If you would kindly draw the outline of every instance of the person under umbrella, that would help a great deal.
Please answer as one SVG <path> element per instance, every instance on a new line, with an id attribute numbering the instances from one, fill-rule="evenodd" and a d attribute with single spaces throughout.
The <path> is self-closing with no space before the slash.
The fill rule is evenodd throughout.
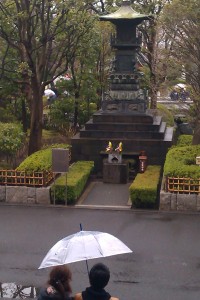
<path id="1" fill-rule="evenodd" d="M 97 258 L 107 257 L 109 256 L 128 253 L 132 253 L 132 250 L 127 247 L 123 242 L 114 236 L 110 234 L 104 232 L 94 231 L 84 231 L 82 230 L 74 234 L 68 236 L 58 241 L 47 253 L 39 267 L 39 269 L 56 266 L 57 265 L 64 265 L 75 262 L 85 260 L 86 262 L 88 273 L 89 273 L 88 265 L 86 260 Z"/>
<path id="2" fill-rule="evenodd" d="M 56 93 L 51 89 L 45 89 L 44 94 L 45 97 L 46 95 L 48 102 L 48 104 L 51 105 L 57 97 Z"/>
<path id="3" fill-rule="evenodd" d="M 90 287 L 88 287 L 81 293 L 76 294 L 74 298 L 74 300 L 118 300 L 120 299 L 113 297 L 104 289 L 108 283 L 110 278 L 110 272 L 107 266 L 101 263 L 96 263 L 91 269 L 89 273 L 89 275 Z"/>
<path id="4" fill-rule="evenodd" d="M 70 283 L 72 276 L 70 269 L 65 265 L 61 265 L 53 268 L 52 269 L 49 275 L 49 279 L 47 283 L 46 287 L 42 288 L 39 293 L 38 300 L 70 300 L 73 298 L 69 295 L 71 295 L 72 291 Z"/>

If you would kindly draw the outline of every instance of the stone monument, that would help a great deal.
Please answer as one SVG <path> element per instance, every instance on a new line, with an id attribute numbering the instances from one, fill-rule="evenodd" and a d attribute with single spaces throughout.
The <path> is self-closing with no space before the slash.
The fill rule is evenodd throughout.
<path id="1" fill-rule="evenodd" d="M 103 170 L 103 162 L 107 155 L 104 150 L 108 140 L 115 144 L 122 142 L 124 150 L 123 153 L 123 159 L 130 160 L 137 160 L 139 166 L 139 158 L 141 151 L 145 151 L 149 164 L 156 164 L 163 165 L 167 151 L 172 144 L 173 132 L 173 128 L 168 128 L 160 116 L 155 116 L 148 107 L 148 100 L 146 94 L 140 87 L 140 73 L 138 69 L 137 58 L 138 52 L 140 48 L 142 38 L 138 31 L 137 26 L 141 23 L 149 18 L 147 15 L 140 14 L 134 11 L 131 6 L 130 1 L 122 1 L 121 7 L 116 12 L 102 16 L 100 16 L 100 21 L 108 21 L 115 25 L 116 33 L 111 36 L 111 46 L 115 54 L 115 57 L 111 65 L 109 81 L 110 89 L 102 96 L 102 106 L 100 110 L 93 115 L 92 119 L 88 121 L 80 132 L 72 138 L 72 161 L 83 160 L 93 160 L 95 163 L 95 171 L 102 176 Z"/>
<path id="2" fill-rule="evenodd" d="M 128 173 L 128 162 L 123 160 L 122 159 L 122 143 L 121 141 L 115 149 L 112 144 L 110 140 L 109 142 L 106 151 L 108 155 L 108 158 L 103 159 L 103 182 L 106 183 L 127 183 L 129 178 Z"/>

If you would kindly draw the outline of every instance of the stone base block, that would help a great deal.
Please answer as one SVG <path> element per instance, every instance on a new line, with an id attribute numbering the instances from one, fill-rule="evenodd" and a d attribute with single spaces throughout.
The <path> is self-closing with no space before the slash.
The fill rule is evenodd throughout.
<path id="1" fill-rule="evenodd" d="M 5 202 L 6 200 L 6 187 L 4 186 L 0 186 L 0 202 Z"/>
<path id="2" fill-rule="evenodd" d="M 36 189 L 36 203 L 41 204 L 50 204 L 50 187 L 46 187 L 48 188 L 40 188 Z"/>
<path id="3" fill-rule="evenodd" d="M 172 211 L 177 210 L 177 194 L 171 194 L 171 210 L 174 210 Z"/>
<path id="4" fill-rule="evenodd" d="M 163 191 L 161 191 L 160 194 L 160 201 L 159 210 L 167 211 L 171 210 L 171 198 L 172 194 L 171 193 L 167 193 Z"/>
<path id="5" fill-rule="evenodd" d="M 197 211 L 200 211 L 200 194 L 198 195 L 197 196 Z"/>
<path id="6" fill-rule="evenodd" d="M 196 211 L 197 209 L 197 195 L 195 194 L 188 194 L 190 195 L 184 194 L 178 194 L 177 197 L 177 210 L 185 210 Z"/>
<path id="7" fill-rule="evenodd" d="M 27 203 L 28 187 L 14 186 L 7 186 L 6 189 L 6 202 L 11 203 Z"/>
<path id="8" fill-rule="evenodd" d="M 159 210 L 170 211 L 200 211 L 200 195 L 192 194 L 178 194 L 166 192 L 163 190 L 161 190 L 160 195 L 160 201 Z"/>
<path id="9" fill-rule="evenodd" d="M 18 186 L 2 186 L 4 187 L 0 187 L 0 201 L 4 201 L 8 203 L 14 203 L 33 204 L 50 204 L 50 187 L 38 188 L 34 187 Z"/>
<path id="10" fill-rule="evenodd" d="M 104 162 L 103 165 L 103 182 L 106 183 L 118 183 L 124 184 L 128 182 L 128 163 L 112 163 Z"/>

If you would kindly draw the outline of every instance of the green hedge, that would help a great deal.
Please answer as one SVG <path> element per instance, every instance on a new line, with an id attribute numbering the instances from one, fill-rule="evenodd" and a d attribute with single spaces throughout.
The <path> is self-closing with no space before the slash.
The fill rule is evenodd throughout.
<path id="1" fill-rule="evenodd" d="M 51 145 L 51 147 L 38 151 L 29 156 L 18 166 L 16 170 L 23 171 L 33 171 L 37 172 L 46 171 L 50 171 L 52 168 L 52 148 L 62 148 L 66 149 L 70 147 L 70 145 L 64 144 L 57 144 L 55 145 Z"/>
<path id="2" fill-rule="evenodd" d="M 58 204 L 65 204 L 66 194 L 67 194 L 67 205 L 74 204 L 83 191 L 89 177 L 92 171 L 94 166 L 94 162 L 90 161 L 79 161 L 77 162 L 70 166 L 69 171 L 67 174 L 67 193 L 66 190 L 66 175 L 64 174 L 59 177 L 55 182 L 55 185 L 52 186 L 51 191 L 51 196 L 53 202 L 55 196 L 55 203 Z"/>
<path id="3" fill-rule="evenodd" d="M 143 173 L 138 173 L 136 177 L 131 185 L 129 189 L 130 198 L 132 203 L 132 206 L 136 208 L 156 208 L 157 204 L 158 186 L 159 188 L 160 178 L 161 166 L 156 165 L 154 166 L 148 166 L 145 172 Z"/>
<path id="4" fill-rule="evenodd" d="M 178 177 L 183 177 L 196 179 L 200 178 L 200 168 L 196 163 L 196 156 L 200 156 L 200 145 L 190 145 L 192 146 L 175 147 L 170 149 L 168 152 L 166 156 L 166 160 L 164 166 L 164 174 L 165 176 Z"/>
<path id="5" fill-rule="evenodd" d="M 178 137 L 177 144 L 178 147 L 183 146 L 187 146 L 192 145 L 192 141 L 193 137 L 192 135 L 181 135 Z"/>

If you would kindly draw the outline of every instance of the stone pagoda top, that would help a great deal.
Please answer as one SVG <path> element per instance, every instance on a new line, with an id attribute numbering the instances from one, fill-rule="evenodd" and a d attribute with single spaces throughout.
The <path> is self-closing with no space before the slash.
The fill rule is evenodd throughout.
<path id="1" fill-rule="evenodd" d="M 109 21 L 113 22 L 122 20 L 126 20 L 139 21 L 139 23 L 150 18 L 148 17 L 150 16 L 138 13 L 135 11 L 133 9 L 130 5 L 131 4 L 130 1 L 122 1 L 121 7 L 118 10 L 113 13 L 108 14 L 103 16 L 100 16 L 100 20 L 105 21 Z"/>

